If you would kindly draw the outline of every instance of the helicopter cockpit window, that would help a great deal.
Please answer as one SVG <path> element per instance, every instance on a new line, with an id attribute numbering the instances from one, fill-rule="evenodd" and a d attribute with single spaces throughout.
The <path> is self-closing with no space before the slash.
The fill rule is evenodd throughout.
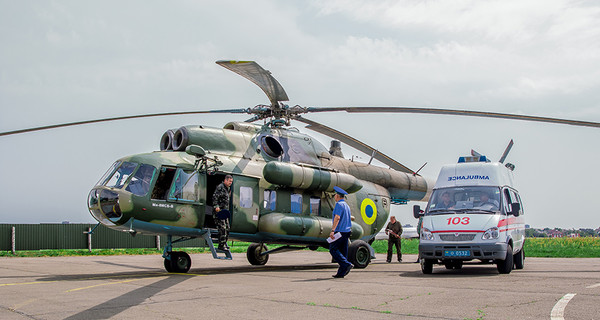
<path id="1" fill-rule="evenodd" d="M 240 203 L 239 204 L 241 208 L 251 208 L 252 206 L 252 199 L 253 191 L 251 187 L 242 187 L 244 186 L 240 187 L 239 199 Z"/>
<path id="2" fill-rule="evenodd" d="M 276 191 L 274 190 L 265 190 L 264 193 L 264 198 L 263 205 L 264 209 L 268 209 L 272 211 L 276 210 Z"/>
<path id="3" fill-rule="evenodd" d="M 129 162 L 123 162 L 118 168 L 107 182 L 106 185 L 108 187 L 118 188 L 122 188 L 138 164 Z"/>
<path id="4" fill-rule="evenodd" d="M 311 197 L 310 200 L 310 214 L 313 215 L 320 215 L 320 207 L 321 199 L 316 197 Z"/>
<path id="5" fill-rule="evenodd" d="M 154 176 L 156 170 L 153 166 L 146 164 L 141 164 L 140 166 L 133 176 L 125 189 L 127 191 L 139 196 L 145 196 L 148 192 L 150 188 L 150 184 Z"/>
<path id="6" fill-rule="evenodd" d="M 151 195 L 151 199 L 163 200 L 167 200 L 167 197 L 169 193 L 172 182 L 176 172 L 175 168 L 167 167 L 161 167 L 158 177 Z"/>
<path id="7" fill-rule="evenodd" d="M 291 194 L 291 212 L 294 213 L 302 213 L 302 195 L 300 194 Z"/>
<path id="8" fill-rule="evenodd" d="M 501 206 L 500 188 L 496 187 L 491 187 L 476 186 L 472 187 L 457 187 L 438 189 L 433 192 L 426 215 L 446 214 L 450 212 L 483 213 L 488 213 L 495 214 L 500 212 Z"/>
<path id="9" fill-rule="evenodd" d="M 169 197 L 170 200 L 176 200 L 191 201 L 198 202 L 198 175 L 196 171 L 192 171 L 188 172 L 182 169 L 178 169 L 177 172 L 176 177 L 173 183 Z"/>
<path id="10" fill-rule="evenodd" d="M 109 177 L 112 176 L 112 175 L 116 169 L 121 163 L 121 161 L 116 161 L 110 168 L 100 179 L 97 183 L 96 186 L 100 185 L 104 185 L 104 184 Z"/>

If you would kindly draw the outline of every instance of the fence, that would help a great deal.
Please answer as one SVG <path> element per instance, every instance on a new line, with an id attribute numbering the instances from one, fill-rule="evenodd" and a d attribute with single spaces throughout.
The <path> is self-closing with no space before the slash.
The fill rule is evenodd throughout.
<path id="1" fill-rule="evenodd" d="M 61 249 L 109 249 L 132 248 L 159 248 L 166 244 L 166 236 L 157 236 L 139 235 L 133 236 L 129 233 L 113 230 L 102 225 L 98 226 L 90 236 L 87 232 L 95 227 L 95 224 L 0 224 L 0 251 L 7 251 Z M 201 238 L 173 244 L 173 247 L 204 247 L 206 242 Z"/>

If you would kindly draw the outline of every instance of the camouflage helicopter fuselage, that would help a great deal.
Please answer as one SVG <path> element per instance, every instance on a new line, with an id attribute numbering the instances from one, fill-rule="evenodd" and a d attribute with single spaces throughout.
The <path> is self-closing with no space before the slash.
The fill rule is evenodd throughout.
<path id="1" fill-rule="evenodd" d="M 426 201 L 431 190 L 430 184 L 421 176 L 351 161 L 333 155 L 320 143 L 311 137 L 293 129 L 232 122 L 221 129 L 195 125 L 182 127 L 175 132 L 166 132 L 160 148 L 184 150 L 189 146 L 200 146 L 201 153 L 167 150 L 129 156 L 119 159 L 93 189 L 88 200 L 90 212 L 98 221 L 114 229 L 143 234 L 197 237 L 213 226 L 211 195 L 225 173 L 233 176 L 231 203 L 231 228 L 230 239 L 264 243 L 298 244 L 310 246 L 326 246 L 326 238 L 332 228 L 333 186 L 340 186 L 350 193 L 346 199 L 352 211 L 352 238 L 369 242 L 387 221 L 391 204 L 415 200 Z M 139 170 L 153 169 L 147 192 L 132 192 L 130 186 Z M 119 173 L 126 164 L 133 169 Z"/>

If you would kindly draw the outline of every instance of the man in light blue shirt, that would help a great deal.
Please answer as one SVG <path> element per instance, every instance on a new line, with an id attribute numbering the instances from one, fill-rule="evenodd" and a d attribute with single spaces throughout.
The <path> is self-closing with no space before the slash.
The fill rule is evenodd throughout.
<path id="1" fill-rule="evenodd" d="M 344 278 L 354 266 L 347 260 L 348 252 L 348 242 L 351 231 L 351 213 L 350 208 L 344 199 L 347 192 L 341 188 L 336 186 L 334 190 L 336 193 L 334 197 L 336 204 L 333 211 L 332 222 L 332 230 L 329 236 L 331 239 L 335 239 L 335 234 L 339 232 L 341 236 L 336 240 L 330 243 L 329 246 L 330 253 L 335 261 L 340 265 L 337 272 L 333 277 L 336 278 Z"/>

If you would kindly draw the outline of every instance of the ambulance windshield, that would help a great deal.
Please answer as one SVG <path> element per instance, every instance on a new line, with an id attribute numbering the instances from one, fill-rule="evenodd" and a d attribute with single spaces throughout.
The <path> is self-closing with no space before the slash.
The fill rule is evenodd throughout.
<path id="1" fill-rule="evenodd" d="M 455 187 L 438 189 L 434 190 L 426 214 L 431 215 L 443 214 L 459 212 L 464 213 L 472 213 L 495 214 L 500 212 L 501 195 L 499 187 L 479 186 L 473 186 L 471 187 Z"/>

